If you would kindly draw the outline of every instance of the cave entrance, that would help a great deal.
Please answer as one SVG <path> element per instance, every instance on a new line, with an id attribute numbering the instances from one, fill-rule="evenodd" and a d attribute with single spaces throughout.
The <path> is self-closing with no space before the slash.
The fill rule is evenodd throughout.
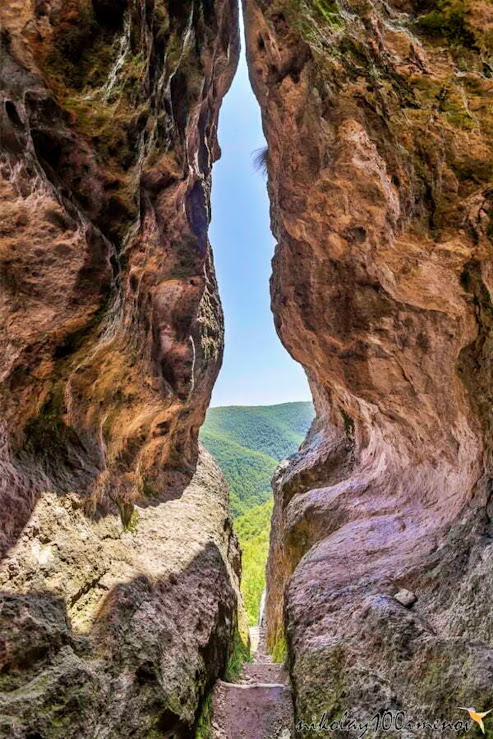
<path id="1" fill-rule="evenodd" d="M 233 84 L 222 105 L 219 123 L 219 141 L 223 155 L 214 168 L 212 196 L 212 220 L 210 234 L 226 325 L 225 350 L 223 366 L 215 387 L 207 420 L 201 432 L 201 441 L 217 459 L 230 485 L 233 517 L 243 550 L 243 592 L 250 625 L 254 626 L 258 621 L 261 598 L 265 585 L 265 574 L 272 504 L 271 478 L 280 460 L 295 452 L 304 437 L 313 417 L 311 396 L 303 369 L 287 353 L 276 334 L 270 306 L 269 281 L 275 242 L 270 230 L 268 198 L 263 154 L 266 150 L 258 104 L 250 85 L 243 42 L 239 65 Z"/>

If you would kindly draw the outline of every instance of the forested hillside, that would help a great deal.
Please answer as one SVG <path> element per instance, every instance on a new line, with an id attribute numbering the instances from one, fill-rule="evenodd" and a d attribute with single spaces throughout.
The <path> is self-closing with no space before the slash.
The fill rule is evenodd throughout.
<path id="1" fill-rule="evenodd" d="M 270 521 L 272 509 L 272 494 L 270 482 L 279 461 L 295 452 L 305 437 L 314 415 L 313 407 L 310 402 L 296 402 L 279 405 L 269 406 L 235 406 L 214 408 L 210 409 L 200 435 L 201 442 L 214 456 L 223 470 L 231 490 L 232 513 L 235 518 L 235 526 L 243 552 L 243 567 L 242 590 L 251 626 L 257 622 L 261 594 L 265 586 L 265 567 L 268 551 Z"/>
<path id="2" fill-rule="evenodd" d="M 270 500 L 265 503 L 255 506 L 235 520 L 235 529 L 241 544 L 243 568 L 241 588 L 250 626 L 258 622 L 260 602 L 265 585 L 266 575 L 265 571 L 269 547 L 270 523 L 274 501 Z"/>
<path id="3" fill-rule="evenodd" d="M 230 485 L 233 515 L 238 516 L 246 512 L 255 505 L 266 502 L 271 496 L 270 480 L 279 461 L 295 452 L 304 438 L 313 418 L 313 405 L 309 402 L 294 402 L 272 406 L 229 406 L 209 409 L 200 437 L 201 442 L 213 455 L 220 465 Z"/>

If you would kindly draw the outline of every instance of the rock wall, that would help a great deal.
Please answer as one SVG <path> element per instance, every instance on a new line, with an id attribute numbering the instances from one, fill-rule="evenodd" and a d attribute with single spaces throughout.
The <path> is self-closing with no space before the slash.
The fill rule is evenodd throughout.
<path id="1" fill-rule="evenodd" d="M 210 457 L 199 454 L 197 438 L 222 357 L 223 322 L 207 235 L 211 166 L 219 154 L 216 135 L 219 107 L 236 67 L 238 51 L 237 10 L 234 0 L 5 0 L 0 7 L 0 479 L 1 617 L 1 736 L 78 737 L 189 736 L 202 696 L 225 666 L 236 625 L 238 550 L 229 519 L 228 492 Z"/>
<path id="2" fill-rule="evenodd" d="M 277 330 L 286 348 L 306 368 L 318 414 L 301 452 L 280 468 L 275 481 L 275 504 L 268 575 L 268 621 L 270 646 L 280 652 L 286 638 L 298 720 L 304 723 L 303 736 L 319 735 L 309 724 L 326 714 L 326 721 L 339 719 L 350 709 L 353 716 L 367 717 L 380 710 L 404 710 L 408 720 L 467 719 L 457 706 L 493 706 L 493 623 L 489 602 L 493 580 L 492 387 L 493 193 L 491 182 L 493 155 L 493 5 L 479 0 L 278 0 L 244 0 L 250 76 L 262 109 L 273 229 L 278 242 L 273 262 L 272 301 Z M 408 736 L 430 736 L 432 731 L 423 725 Z"/>

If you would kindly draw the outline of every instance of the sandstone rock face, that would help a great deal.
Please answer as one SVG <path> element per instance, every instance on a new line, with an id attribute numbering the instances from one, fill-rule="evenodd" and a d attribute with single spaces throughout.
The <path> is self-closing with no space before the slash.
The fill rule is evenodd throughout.
<path id="1" fill-rule="evenodd" d="M 207 233 L 211 166 L 219 154 L 216 132 L 220 103 L 234 72 L 238 55 L 237 10 L 233 0 L 191 1 L 151 0 L 5 0 L 0 7 L 0 526 L 2 609 L 1 734 L 7 736 L 162 736 L 168 729 L 187 736 L 203 693 L 224 667 L 236 621 L 238 551 L 230 525 L 226 487 L 210 457 L 199 458 L 197 438 L 222 357 L 223 324 Z"/>
<path id="2" fill-rule="evenodd" d="M 301 452 L 280 468 L 275 481 L 275 505 L 268 576 L 267 615 L 271 648 L 286 638 L 298 720 L 309 725 L 313 717 L 340 718 L 347 709 L 362 717 L 383 709 L 405 710 L 408 719 L 461 718 L 456 706 L 493 704 L 493 621 L 489 604 L 492 583 L 493 537 L 491 385 L 492 381 L 493 193 L 490 186 L 493 156 L 492 74 L 493 6 L 480 0 L 420 0 L 364 1 L 245 0 L 250 75 L 264 115 L 273 231 L 279 241 L 273 263 L 272 300 L 278 334 L 292 355 L 306 367 L 318 414 Z M 409 736 L 429 736 L 424 727 Z M 402 604 L 402 590 L 414 595 Z M 303 735 L 317 735 L 315 729 L 305 728 Z"/>
<path id="3" fill-rule="evenodd" d="M 201 699 L 224 670 L 236 625 L 238 552 L 230 521 L 227 491 L 224 480 L 207 453 L 203 453 L 192 481 L 177 500 L 147 506 L 136 504 L 132 525 L 125 531 L 119 515 L 109 514 L 98 519 L 87 517 L 76 494 L 41 496 L 17 544 L 10 551 L 0 574 L 0 618 L 3 668 L 0 698 L 0 736 L 13 737 L 190 737 Z"/>

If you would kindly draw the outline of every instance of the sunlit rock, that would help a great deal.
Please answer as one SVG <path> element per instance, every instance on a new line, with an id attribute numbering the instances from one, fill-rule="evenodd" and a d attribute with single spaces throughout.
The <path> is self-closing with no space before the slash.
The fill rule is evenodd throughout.
<path id="1" fill-rule="evenodd" d="M 325 712 L 328 720 L 339 718 L 346 709 L 364 717 L 381 710 L 405 710 L 409 719 L 459 718 L 457 705 L 493 705 L 493 622 L 490 609 L 492 540 L 491 518 L 492 262 L 492 6 L 479 0 L 458 3 L 290 1 L 245 0 L 250 77 L 262 108 L 273 229 L 278 242 L 273 263 L 272 299 L 278 333 L 288 350 L 307 370 L 318 414 L 304 447 L 277 474 L 268 579 L 267 618 L 270 645 L 276 654 L 287 650 L 299 719 L 308 724 Z M 417 595 L 410 611 L 392 597 L 405 589 Z"/>
<path id="2" fill-rule="evenodd" d="M 0 7 L 0 468 L 1 623 L 0 734 L 16 737 L 162 736 L 165 731 L 188 737 L 205 694 L 226 665 L 237 624 L 239 556 L 230 521 L 227 487 L 210 457 L 199 457 L 197 438 L 222 357 L 223 321 L 207 235 L 211 165 L 219 155 L 216 134 L 219 106 L 234 73 L 238 55 L 237 7 L 232 0 L 188 3 L 139 0 L 5 0 Z"/>

